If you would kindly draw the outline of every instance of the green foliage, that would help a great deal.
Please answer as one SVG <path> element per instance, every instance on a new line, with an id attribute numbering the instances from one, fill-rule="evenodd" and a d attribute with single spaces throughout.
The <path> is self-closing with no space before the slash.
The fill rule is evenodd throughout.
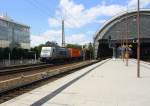
<path id="1" fill-rule="evenodd" d="M 43 46 L 46 46 L 44 44 L 40 44 L 40 45 L 33 48 L 31 48 L 31 51 L 35 52 L 37 56 L 37 58 L 40 57 L 40 53 Z"/>
<path id="2" fill-rule="evenodd" d="M 4 59 L 8 58 L 8 57 L 10 50 L 9 48 L 0 48 L 0 59 Z"/>
<path id="3" fill-rule="evenodd" d="M 74 48 L 82 50 L 82 46 L 77 44 L 67 44 L 66 47 L 69 48 Z"/>
<path id="4" fill-rule="evenodd" d="M 21 59 L 27 58 L 27 56 L 26 58 L 24 54 L 29 52 L 28 51 L 27 49 L 17 48 L 13 48 L 12 50 L 9 48 L 0 48 L 0 59 L 8 59 L 9 58 L 9 54 L 10 54 L 10 58 L 13 59 L 19 59 L 23 58 Z"/>
<path id="5" fill-rule="evenodd" d="M 14 48 L 11 52 L 11 58 L 14 59 L 23 59 L 24 57 L 24 55 L 27 51 L 28 53 L 28 50 L 20 48 Z"/>
<path id="6" fill-rule="evenodd" d="M 93 59 L 94 57 L 94 48 L 92 44 L 93 43 L 89 43 L 89 44 L 83 46 L 83 50 L 85 54 L 87 59 Z"/>
<path id="7" fill-rule="evenodd" d="M 10 52 L 10 48 L 4 48 L 3 51 L 3 56 L 4 58 L 8 58 Z"/>
<path id="8" fill-rule="evenodd" d="M 92 44 L 93 43 L 89 43 L 89 44 L 88 48 L 90 52 L 91 58 L 94 58 L 94 48 Z"/>
<path id="9" fill-rule="evenodd" d="M 56 42 L 52 41 L 47 41 L 45 44 L 45 46 L 58 47 L 58 44 Z"/>

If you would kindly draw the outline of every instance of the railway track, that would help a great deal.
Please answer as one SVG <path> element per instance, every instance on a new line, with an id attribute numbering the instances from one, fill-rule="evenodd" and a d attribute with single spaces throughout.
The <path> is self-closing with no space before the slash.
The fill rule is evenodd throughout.
<path id="1" fill-rule="evenodd" d="M 11 74 L 23 72 L 32 70 L 37 69 L 47 68 L 48 67 L 53 65 L 51 64 L 42 64 L 44 63 L 40 64 L 27 65 L 23 66 L 25 65 L 21 66 L 9 67 L 7 67 L 0 69 L 0 77 L 2 75 L 6 75 Z"/>
<path id="2" fill-rule="evenodd" d="M 69 63 L 64 62 L 62 63 L 49 64 L 43 63 L 31 64 L 17 65 L 8 66 L 4 67 L 0 67 L 0 76 L 12 74 L 25 72 L 28 71 L 37 70 L 47 68 L 54 66 L 56 66 L 68 64 Z M 70 61 L 70 65 L 72 63 L 79 62 L 81 61 L 72 61 L 71 63 Z"/>
<path id="3" fill-rule="evenodd" d="M 45 79 L 38 81 L 35 82 L 24 86 L 20 87 L 10 90 L 6 91 L 7 92 L 0 93 L 0 104 L 5 102 L 18 96 L 31 91 L 32 90 L 42 86 L 49 83 L 54 81 L 69 74 L 69 73 L 64 74 L 66 73 L 62 74 L 64 75 L 60 74 L 62 75 L 57 75 L 50 78 Z"/>
<path id="4" fill-rule="evenodd" d="M 42 63 L 29 64 L 16 65 L 3 66 L 0 66 L 0 70 L 8 69 L 17 68 L 29 66 L 33 66 L 34 65 L 35 66 L 45 64 L 45 63 L 40 62 Z"/>
<path id="5" fill-rule="evenodd" d="M 0 78 L 0 95 L 1 93 L 0 99 L 0 103 L 2 103 L 8 100 L 31 90 L 36 88 L 37 87 L 41 86 L 46 83 L 48 83 L 54 80 L 58 80 L 57 79 L 66 75 L 73 72 L 78 69 L 92 64 L 98 62 L 96 61 L 84 61 L 86 62 L 81 62 L 68 64 L 56 66 L 51 67 L 42 69 L 38 69 L 27 71 L 23 71 L 19 73 L 15 73 L 7 75 L 2 75 Z"/>
<path id="6" fill-rule="evenodd" d="M 64 67 L 71 64 L 77 64 L 73 62 L 72 63 L 66 64 L 67 63 L 59 64 L 48 64 L 38 65 L 34 66 L 33 64 L 33 66 L 21 67 L 14 69 L 16 68 L 4 71 L 1 71 L 0 74 L 0 82 L 3 81 L 17 78 L 24 77 L 34 74 L 39 74 L 45 72 L 51 71 L 51 70 L 59 68 Z"/>

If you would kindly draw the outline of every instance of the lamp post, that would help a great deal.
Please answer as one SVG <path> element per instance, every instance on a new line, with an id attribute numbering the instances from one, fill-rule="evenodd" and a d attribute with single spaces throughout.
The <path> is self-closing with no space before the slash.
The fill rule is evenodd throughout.
<path id="1" fill-rule="evenodd" d="M 137 3 L 137 76 L 139 79 L 140 75 L 140 0 L 138 0 Z"/>

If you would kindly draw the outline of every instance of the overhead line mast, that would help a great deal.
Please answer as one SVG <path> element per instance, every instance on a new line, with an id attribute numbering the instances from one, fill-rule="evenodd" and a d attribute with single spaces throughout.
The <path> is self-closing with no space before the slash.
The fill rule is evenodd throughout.
<path id="1" fill-rule="evenodd" d="M 62 47 L 65 47 L 65 40 L 64 27 L 64 20 L 62 20 Z"/>

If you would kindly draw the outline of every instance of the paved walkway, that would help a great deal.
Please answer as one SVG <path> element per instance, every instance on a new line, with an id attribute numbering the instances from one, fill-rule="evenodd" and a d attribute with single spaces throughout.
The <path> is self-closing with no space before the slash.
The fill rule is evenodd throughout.
<path id="1" fill-rule="evenodd" d="M 129 60 L 129 66 L 127 67 L 123 61 L 119 59 L 115 60 L 110 60 L 108 61 L 106 60 L 93 65 L 81 70 L 60 79 L 48 84 L 22 95 L 0 105 L 3 106 L 30 106 L 28 105 L 37 106 L 41 105 L 46 106 L 150 106 L 150 64 L 143 62 L 141 64 L 141 78 L 137 78 L 136 75 L 136 63 L 135 59 Z"/>

